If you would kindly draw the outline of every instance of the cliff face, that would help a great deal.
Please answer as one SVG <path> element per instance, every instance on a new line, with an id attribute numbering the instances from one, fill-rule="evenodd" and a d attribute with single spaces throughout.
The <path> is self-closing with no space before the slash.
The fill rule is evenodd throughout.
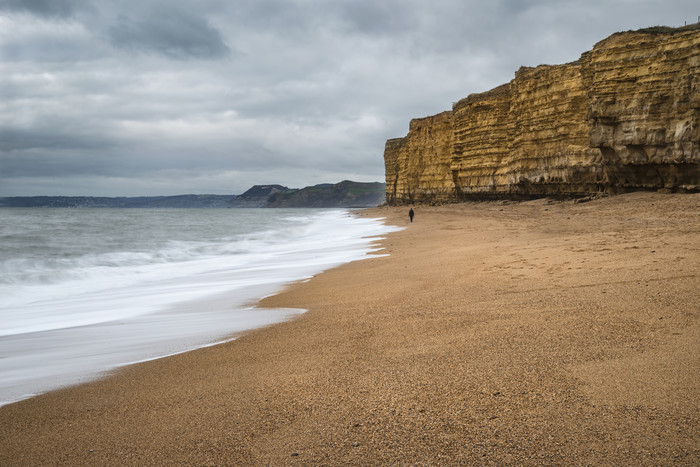
<path id="1" fill-rule="evenodd" d="M 584 53 L 578 61 L 570 64 L 519 69 L 511 82 L 484 93 L 471 95 L 453 105 L 453 109 L 435 116 L 412 120 L 407 137 L 386 141 L 385 156 L 387 201 L 391 204 L 455 201 L 472 198 L 517 196 L 576 195 L 605 191 L 626 191 L 640 189 L 662 189 L 700 192 L 700 26 L 686 28 L 645 30 L 615 34 L 595 45 L 592 51 Z"/>
<path id="2" fill-rule="evenodd" d="M 453 121 L 452 112 L 444 112 L 435 116 L 411 120 L 409 134 L 403 139 L 394 139 L 387 141 L 385 151 L 385 167 L 387 184 L 391 183 L 391 187 L 387 185 L 387 193 L 404 193 L 406 197 L 417 202 L 427 202 L 433 199 L 444 199 L 450 196 L 453 188 L 445 185 L 445 173 L 449 174 L 450 168 L 453 143 Z"/>

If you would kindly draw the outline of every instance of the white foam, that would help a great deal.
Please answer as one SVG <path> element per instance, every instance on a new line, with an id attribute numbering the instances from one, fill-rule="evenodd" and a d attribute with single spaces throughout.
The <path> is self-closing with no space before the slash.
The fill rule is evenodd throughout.
<path id="1" fill-rule="evenodd" d="M 0 293 L 6 292 L 0 308 L 0 405 L 55 388 L 93 378 L 110 368 L 129 363 L 157 358 L 210 344 L 242 331 L 282 321 L 299 312 L 287 310 L 259 310 L 246 305 L 280 289 L 285 283 L 306 279 L 328 268 L 365 257 L 376 250 L 372 245 L 377 236 L 396 229 L 382 225 L 379 220 L 354 217 L 344 210 L 318 211 L 295 218 L 282 229 L 267 229 L 237 235 L 224 242 L 171 241 L 151 251 L 127 251 L 90 254 L 67 260 L 65 265 L 42 264 L 40 258 L 34 260 L 34 271 L 24 272 L 24 283 L 16 279 L 0 284 Z M 4 263 L 6 269 L 18 266 L 9 261 Z"/>

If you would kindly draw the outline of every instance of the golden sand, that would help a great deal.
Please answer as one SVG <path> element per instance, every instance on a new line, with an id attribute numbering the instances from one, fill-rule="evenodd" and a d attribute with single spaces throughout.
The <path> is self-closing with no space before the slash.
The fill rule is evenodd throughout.
<path id="1" fill-rule="evenodd" d="M 668 195 L 636 193 L 579 203 L 542 200 L 518 203 L 488 202 L 417 208 L 415 222 L 408 223 L 407 208 L 380 208 L 361 212 L 407 228 L 381 242 L 387 256 L 351 263 L 329 271 L 263 301 L 261 306 L 306 308 L 310 311 L 291 321 L 248 333 L 232 342 L 129 367 L 99 381 L 50 393 L 0 408 L 0 465 L 384 465 L 517 464 L 700 465 L 700 195 Z"/>

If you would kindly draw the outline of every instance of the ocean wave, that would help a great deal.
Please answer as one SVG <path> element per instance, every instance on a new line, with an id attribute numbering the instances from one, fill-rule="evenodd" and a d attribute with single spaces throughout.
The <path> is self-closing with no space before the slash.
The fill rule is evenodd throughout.
<path id="1" fill-rule="evenodd" d="M 57 210 L 25 211 L 15 215 L 11 225 L 0 222 L 0 236 L 11 230 L 15 240 L 0 245 L 0 264 L 3 280 L 0 293 L 0 404 L 94 377 L 110 368 L 188 350 L 227 339 L 234 333 L 281 321 L 299 312 L 287 310 L 262 310 L 248 306 L 280 289 L 286 283 L 306 279 L 330 267 L 365 257 L 376 249 L 371 240 L 395 229 L 374 220 L 355 217 L 338 210 L 166 210 Z M 22 242 L 21 229 L 31 241 Z"/>
<path id="2" fill-rule="evenodd" d="M 243 287 L 298 280 L 333 265 L 356 259 L 369 251 L 365 235 L 375 235 L 383 231 L 379 222 L 350 216 L 346 211 L 329 210 L 313 211 L 301 215 L 267 211 L 246 218 L 248 230 L 239 224 L 236 232 L 222 236 L 220 225 L 213 226 L 217 235 L 207 234 L 207 223 L 197 222 L 201 235 L 175 239 L 153 238 L 130 243 L 138 247 L 133 250 L 125 249 L 129 242 L 118 242 L 122 249 L 114 251 L 112 244 L 105 245 L 103 233 L 108 230 L 113 239 L 119 236 L 117 219 L 109 219 L 105 225 L 95 222 L 89 226 L 99 241 L 94 244 L 71 243 L 68 238 L 56 238 L 53 232 L 41 247 L 46 253 L 40 257 L 34 250 L 23 257 L 7 258 L 0 262 L 0 293 L 4 297 L 0 312 L 0 336 L 45 331 L 126 319 L 154 312 L 176 303 Z M 136 225 L 132 218 L 122 232 L 124 237 L 133 237 L 135 227 L 150 232 L 152 226 Z M 145 222 L 162 223 L 163 219 L 144 219 Z M 70 228 L 65 228 L 65 235 L 74 235 Z M 165 230 L 173 232 L 171 224 Z"/>

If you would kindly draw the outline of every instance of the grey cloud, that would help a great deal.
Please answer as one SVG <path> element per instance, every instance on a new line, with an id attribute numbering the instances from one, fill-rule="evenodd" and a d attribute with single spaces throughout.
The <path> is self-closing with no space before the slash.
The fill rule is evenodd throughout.
<path id="1" fill-rule="evenodd" d="M 92 175 L 104 173 L 104 161 L 78 154 L 74 151 L 65 152 L 55 149 L 49 152 L 19 152 L 11 153 L 3 158 L 0 175 L 7 179 L 26 177 L 55 177 L 60 178 L 77 175 Z"/>
<path id="2" fill-rule="evenodd" d="M 411 6 L 406 7 L 389 1 L 364 3 L 363 2 L 350 1 L 340 5 L 340 14 L 342 18 L 351 29 L 361 33 L 377 35 L 385 35 L 394 34 L 398 31 L 408 32 L 417 25 L 416 18 L 410 14 Z"/>
<path id="3" fill-rule="evenodd" d="M 45 18 L 67 18 L 73 15 L 78 11 L 86 7 L 84 0 L 2 0 L 0 3 L 0 10 L 23 13 L 28 13 Z"/>
<path id="4" fill-rule="evenodd" d="M 133 20 L 126 16 L 120 16 L 116 24 L 109 28 L 108 32 L 109 40 L 115 47 L 135 51 L 157 53 L 173 59 L 215 59 L 224 57 L 230 54 L 231 50 L 225 43 L 219 31 L 211 26 L 206 20 L 194 14 L 172 8 L 158 8 L 142 19 Z"/>
<path id="5" fill-rule="evenodd" d="M 410 119 L 449 110 L 451 102 L 509 81 L 518 67 L 572 60 L 614 31 L 661 24 L 678 25 L 697 18 L 697 0 L 530 0 L 381 0 L 180 0 L 174 8 L 159 0 L 92 0 L 88 2 L 61 0 L 34 1 L 0 0 L 0 100 L 0 195 L 27 194 L 176 194 L 180 192 L 240 193 L 255 183 L 278 183 L 296 187 L 346 178 L 382 181 L 384 140 L 405 135 Z"/>
<path id="6" fill-rule="evenodd" d="M 87 34 L 82 37 L 74 35 L 45 34 L 23 39 L 11 39 L 0 43 L 0 55 L 7 61 L 31 61 L 48 63 L 71 62 L 99 59 L 103 56 L 99 47 L 85 41 Z"/>
<path id="7" fill-rule="evenodd" d="M 327 18 L 325 8 L 321 8 L 313 2 L 299 2 L 284 0 L 240 0 L 232 3 L 230 14 L 232 20 L 242 27 L 250 27 L 264 31 L 274 31 L 276 35 L 287 37 L 294 35 L 303 35 L 311 33 L 324 23 Z"/>
<path id="8" fill-rule="evenodd" d="M 97 136 L 93 135 L 84 135 L 58 131 L 54 130 L 26 129 L 5 128 L 0 128 L 0 151 L 4 152 L 21 151 L 36 149 L 49 149 L 53 150 L 76 149 L 80 149 L 101 150 L 113 144 L 105 138 L 104 135 Z"/>

